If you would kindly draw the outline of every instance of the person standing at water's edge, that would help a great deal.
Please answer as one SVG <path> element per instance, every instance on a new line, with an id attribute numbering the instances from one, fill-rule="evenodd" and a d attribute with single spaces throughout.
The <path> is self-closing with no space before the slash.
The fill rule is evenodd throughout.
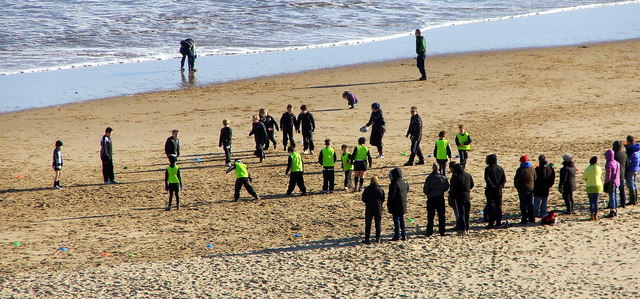
<path id="1" fill-rule="evenodd" d="M 194 66 L 195 60 L 197 56 L 195 48 L 195 42 L 193 39 L 189 38 L 184 40 L 180 41 L 181 46 L 179 51 L 182 55 L 181 64 L 181 71 L 184 71 L 184 66 L 185 58 L 189 57 L 188 58 L 188 64 L 189 72 L 191 72 L 195 71 Z"/>
<path id="2" fill-rule="evenodd" d="M 102 163 L 102 169 L 104 184 L 110 184 L 119 183 L 114 177 L 114 170 L 112 148 L 112 141 L 111 137 L 113 129 L 111 127 L 107 127 L 103 136 L 100 142 L 101 148 L 100 152 L 100 156 Z"/>
<path id="3" fill-rule="evenodd" d="M 417 66 L 422 76 L 418 79 L 421 81 L 427 80 L 427 76 L 425 68 L 426 50 L 426 42 L 422 33 L 420 29 L 415 29 L 416 43 L 417 62 Z"/>
<path id="4" fill-rule="evenodd" d="M 170 163 L 172 157 L 174 157 L 177 162 L 177 159 L 180 155 L 180 146 L 178 137 L 179 133 L 179 130 L 176 129 L 172 130 L 172 136 L 168 137 L 165 143 L 165 152 Z"/>

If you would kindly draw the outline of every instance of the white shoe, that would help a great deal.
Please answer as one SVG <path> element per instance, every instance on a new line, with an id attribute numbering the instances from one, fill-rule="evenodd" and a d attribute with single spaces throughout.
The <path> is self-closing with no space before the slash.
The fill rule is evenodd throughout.
<path id="1" fill-rule="evenodd" d="M 342 188 L 345 190 L 349 190 L 349 188 L 347 187 Z"/>
<path id="2" fill-rule="evenodd" d="M 310 155 L 314 155 L 314 152 L 312 151 L 310 151 Z"/>
<path id="3" fill-rule="evenodd" d="M 112 184 L 119 184 L 120 182 L 116 180 L 112 180 L 111 183 Z"/>
<path id="4" fill-rule="evenodd" d="M 377 156 L 375 157 L 377 158 L 384 158 L 384 156 L 385 155 L 381 154 Z"/>

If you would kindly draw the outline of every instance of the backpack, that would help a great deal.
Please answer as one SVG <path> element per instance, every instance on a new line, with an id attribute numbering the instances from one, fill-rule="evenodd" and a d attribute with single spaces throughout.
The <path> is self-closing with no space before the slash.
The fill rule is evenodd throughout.
<path id="1" fill-rule="evenodd" d="M 552 211 L 542 218 L 541 219 L 541 224 L 544 225 L 551 225 L 556 223 L 556 219 L 557 215 L 555 211 Z"/>

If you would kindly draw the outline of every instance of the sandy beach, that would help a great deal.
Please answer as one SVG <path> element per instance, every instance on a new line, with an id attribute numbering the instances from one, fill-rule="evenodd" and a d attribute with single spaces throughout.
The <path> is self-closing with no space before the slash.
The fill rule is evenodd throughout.
<path id="1" fill-rule="evenodd" d="M 532 225 L 486 231 L 478 213 L 485 204 L 483 175 L 485 155 L 496 153 L 509 178 L 503 195 L 506 219 L 519 219 L 518 198 L 512 183 L 519 156 L 545 154 L 552 163 L 560 164 L 562 154 L 570 153 L 581 171 L 595 154 L 603 167 L 603 152 L 628 134 L 639 136 L 636 122 L 640 100 L 640 40 L 609 43 L 441 56 L 427 59 L 428 82 L 420 82 L 412 59 L 315 71 L 165 92 L 150 93 L 0 114 L 2 149 L 8 158 L 0 167 L 3 177 L 0 188 L 0 296 L 33 297 L 167 297 L 300 297 L 305 296 L 328 297 L 506 297 L 639 297 L 640 289 L 634 283 L 640 264 L 636 253 L 640 246 L 640 207 L 620 208 L 619 217 L 590 223 L 584 183 L 580 179 L 576 196 L 577 215 L 561 216 L 555 226 Z M 278 148 L 269 150 L 264 164 L 252 156 L 253 138 L 248 136 L 252 114 L 266 107 L 277 120 L 288 105 L 308 104 L 318 124 L 314 137 L 318 150 L 326 137 L 336 145 L 354 146 L 361 133 L 357 129 L 368 121 L 371 103 L 380 102 L 387 122 L 384 159 L 375 159 L 365 178 L 378 174 L 386 187 L 388 171 L 400 166 L 410 184 L 408 224 L 412 232 L 407 242 L 389 242 L 392 225 L 390 214 L 383 215 L 384 243 L 371 246 L 360 245 L 364 227 L 364 210 L 359 194 L 344 191 L 321 195 L 321 169 L 315 156 L 305 156 L 305 180 L 311 196 L 284 197 L 288 177 L 284 175 L 287 159 L 278 132 Z M 474 140 L 467 169 L 477 183 L 472 193 L 472 230 L 470 235 L 427 238 L 420 232 L 426 223 L 425 200 L 421 187 L 434 159 L 429 157 L 427 165 L 404 167 L 410 143 L 406 137 L 410 106 L 417 106 L 424 121 L 422 151 L 431 153 L 439 130 L 445 130 L 452 142 L 458 123 L 465 123 Z M 234 156 L 245 160 L 262 200 L 255 202 L 243 191 L 240 202 L 232 202 L 234 176 L 225 172 L 223 151 L 217 146 L 221 120 L 231 119 Z M 162 182 L 166 165 L 163 144 L 173 128 L 180 130 L 181 152 L 180 165 L 185 186 L 181 211 L 164 212 L 167 199 Z M 117 185 L 102 185 L 99 139 L 107 126 L 112 126 Z M 56 139 L 62 139 L 65 161 L 60 190 L 52 190 L 51 156 Z M 340 94 L 348 89 L 361 99 L 356 109 L 350 110 Z M 554 186 L 549 199 L 551 210 L 564 210 L 563 200 Z M 447 229 L 453 228 L 453 212 L 447 207 Z"/>

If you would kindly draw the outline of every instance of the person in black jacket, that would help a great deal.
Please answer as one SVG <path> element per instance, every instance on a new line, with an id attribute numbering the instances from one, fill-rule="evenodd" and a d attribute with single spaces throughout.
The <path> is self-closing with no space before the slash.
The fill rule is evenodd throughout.
<path id="1" fill-rule="evenodd" d="M 497 164 L 498 160 L 496 154 L 491 154 L 486 157 L 486 162 L 487 166 L 484 171 L 484 179 L 486 184 L 485 189 L 485 193 L 488 209 L 488 228 L 501 225 L 502 219 L 502 193 L 504 186 L 506 183 L 506 176 L 503 168 Z"/>
<path id="2" fill-rule="evenodd" d="M 259 115 L 253 115 L 253 119 L 252 130 L 249 134 L 249 136 L 253 135 L 254 137 L 256 150 L 253 154 L 259 158 L 259 162 L 263 162 L 265 158 L 264 147 L 266 142 L 268 142 L 266 129 L 264 125 L 260 120 Z"/>
<path id="3" fill-rule="evenodd" d="M 59 140 L 57 140 L 55 144 L 55 148 L 53 152 L 53 156 L 52 167 L 54 171 L 54 181 L 53 188 L 57 189 L 61 189 L 60 182 L 61 171 L 64 162 L 61 150 L 62 145 L 63 147 L 63 142 Z"/>
<path id="4" fill-rule="evenodd" d="M 291 144 L 295 149 L 296 144 L 293 138 L 293 134 L 294 130 L 298 127 L 298 123 L 295 114 L 292 113 L 292 105 L 288 103 L 286 110 L 282 115 L 280 119 L 280 127 L 282 131 L 283 136 L 283 140 L 284 150 L 287 151 L 287 146 L 289 140 Z"/>
<path id="5" fill-rule="evenodd" d="M 474 186 L 473 178 L 469 173 L 465 172 L 461 164 L 457 163 L 453 167 L 454 176 L 452 176 L 450 183 L 450 195 L 454 197 L 455 202 L 459 217 L 459 233 L 464 234 L 468 234 L 469 229 L 470 203 L 471 198 L 470 193 L 471 190 Z"/>
<path id="6" fill-rule="evenodd" d="M 622 208 L 626 207 L 626 203 L 625 184 L 624 185 L 626 175 L 626 171 L 629 167 L 628 157 L 625 151 L 621 141 L 615 141 L 612 146 L 612 150 L 614 151 L 614 158 L 620 165 L 620 181 L 621 183 L 619 187 L 619 198 L 618 202 Z"/>
<path id="7" fill-rule="evenodd" d="M 307 105 L 301 105 L 300 110 L 302 111 L 298 116 L 298 121 L 296 124 L 296 131 L 302 134 L 303 138 L 303 146 L 304 154 L 314 154 L 314 150 L 313 133 L 315 129 L 315 123 L 313 115 L 308 111 Z M 309 152 L 306 151 L 309 150 Z"/>
<path id="8" fill-rule="evenodd" d="M 535 169 L 536 174 L 536 178 L 534 181 L 534 207 L 533 209 L 534 213 L 534 217 L 544 217 L 547 213 L 547 205 L 549 193 L 550 188 L 555 184 L 555 170 L 551 167 L 546 159 L 545 155 L 540 155 L 538 159 L 540 164 Z"/>
<path id="9" fill-rule="evenodd" d="M 184 66 L 185 58 L 188 58 L 188 66 L 189 72 L 195 72 L 194 66 L 195 60 L 197 56 L 195 48 L 195 41 L 190 38 L 180 41 L 181 46 L 179 50 L 180 54 L 182 54 L 181 63 L 181 72 L 184 71 Z"/>
<path id="10" fill-rule="evenodd" d="M 174 157 L 176 162 L 177 161 L 179 156 L 180 156 L 180 145 L 178 137 L 179 133 L 179 130 L 175 129 L 173 130 L 172 131 L 172 136 L 168 137 L 165 143 L 165 152 L 170 163 L 171 161 L 171 157 Z"/>
<path id="11" fill-rule="evenodd" d="M 383 144 L 382 140 L 386 129 L 385 122 L 381 108 L 379 103 L 375 102 L 371 104 L 371 113 L 370 118 L 363 128 L 372 126 L 370 138 L 370 144 L 377 147 L 378 152 L 378 156 L 376 158 L 384 158 L 383 148 Z M 365 131 L 364 129 L 360 131 Z"/>
<path id="12" fill-rule="evenodd" d="M 438 164 L 433 163 L 432 167 L 433 169 L 432 173 L 427 176 L 423 188 L 423 192 L 427 197 L 427 236 L 433 235 L 434 218 L 437 210 L 438 218 L 439 234 L 444 237 L 445 233 L 445 201 L 444 196 L 445 192 L 449 190 L 449 183 L 446 177 L 438 172 Z"/>
<path id="13" fill-rule="evenodd" d="M 220 132 L 219 143 L 219 147 L 222 147 L 225 153 L 225 162 L 226 166 L 231 167 L 231 156 L 232 134 L 232 129 L 229 127 L 230 123 L 228 119 L 223 119 L 222 123 L 223 127 Z"/>
<path id="14" fill-rule="evenodd" d="M 378 176 L 373 176 L 371 179 L 371 184 L 365 188 L 362 194 L 362 200 L 365 204 L 365 240 L 362 242 L 369 245 L 370 239 L 371 223 L 373 219 L 375 222 L 375 242 L 380 244 L 381 226 L 381 221 L 382 205 L 385 200 L 385 191 L 378 185 Z"/>
<path id="15" fill-rule="evenodd" d="M 558 189 L 562 196 L 565 203 L 566 209 L 565 214 L 573 214 L 574 205 L 573 192 L 577 190 L 576 179 L 576 171 L 575 164 L 570 155 L 566 154 L 563 157 L 562 168 L 560 169 Z"/>
<path id="16" fill-rule="evenodd" d="M 273 144 L 273 148 L 276 149 L 277 145 L 274 135 L 275 131 L 280 131 L 277 123 L 273 117 L 269 115 L 268 109 L 260 108 L 259 111 L 260 121 L 264 124 L 267 131 L 267 135 L 268 139 L 265 145 L 265 150 L 269 150 L 270 140 Z"/>
<path id="17" fill-rule="evenodd" d="M 411 118 L 408 130 L 407 129 L 406 137 L 410 137 L 411 141 L 411 153 L 408 162 L 403 165 L 405 166 L 409 166 L 413 165 L 416 154 L 419 160 L 415 165 L 420 165 L 424 164 L 424 158 L 421 150 L 420 145 L 422 134 L 422 120 L 418 112 L 417 107 L 413 106 L 411 109 Z"/>
<path id="18" fill-rule="evenodd" d="M 387 205 L 389 213 L 391 213 L 393 217 L 394 227 L 394 235 L 391 241 L 406 240 L 406 229 L 403 215 L 407 213 L 407 196 L 409 188 L 408 182 L 402 177 L 402 172 L 400 168 L 395 168 L 390 171 L 389 176 L 391 182 L 389 186 L 388 198 Z"/>
<path id="19" fill-rule="evenodd" d="M 112 142 L 111 137 L 113 129 L 111 127 L 107 127 L 103 136 L 100 142 L 101 148 L 100 152 L 100 156 L 102 163 L 102 169 L 104 184 L 115 184 L 120 183 L 115 179 L 114 170 L 112 148 Z"/>

